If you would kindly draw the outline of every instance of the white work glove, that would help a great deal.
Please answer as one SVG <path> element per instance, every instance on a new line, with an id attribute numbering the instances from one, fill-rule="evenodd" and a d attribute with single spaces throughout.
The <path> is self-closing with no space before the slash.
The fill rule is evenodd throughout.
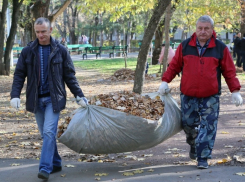
<path id="1" fill-rule="evenodd" d="M 20 99 L 18 98 L 13 98 L 12 100 L 11 98 L 10 104 L 13 108 L 18 109 L 19 109 L 20 105 Z"/>
<path id="2" fill-rule="evenodd" d="M 158 92 L 161 96 L 162 95 L 166 94 L 170 92 L 170 90 L 168 86 L 168 83 L 163 81 L 160 86 Z"/>
<path id="3" fill-rule="evenodd" d="M 76 99 L 77 104 L 81 106 L 82 107 L 87 107 L 88 103 L 88 99 L 87 101 L 86 97 L 81 97 L 77 96 Z"/>
<path id="4" fill-rule="evenodd" d="M 242 105 L 243 101 L 242 97 L 241 96 L 240 92 L 233 92 L 232 95 L 232 103 L 233 103 L 237 106 L 238 106 Z"/>

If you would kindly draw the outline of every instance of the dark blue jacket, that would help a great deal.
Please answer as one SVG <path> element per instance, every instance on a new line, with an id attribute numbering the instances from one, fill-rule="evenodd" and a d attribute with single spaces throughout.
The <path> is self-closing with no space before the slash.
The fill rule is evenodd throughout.
<path id="1" fill-rule="evenodd" d="M 51 47 L 51 51 L 48 62 L 48 78 L 50 94 L 52 102 L 54 112 L 58 112 L 65 108 L 66 102 L 66 95 L 65 84 L 66 84 L 74 96 L 85 97 L 76 79 L 75 75 L 75 71 L 73 63 L 69 54 L 65 47 L 59 44 L 59 42 L 51 37 L 51 41 L 50 43 Z M 38 38 L 36 40 L 28 44 L 22 51 L 17 63 L 15 71 L 14 76 L 11 94 L 11 98 L 20 98 L 21 91 L 23 87 L 26 78 L 27 78 L 26 97 L 26 110 L 35 113 L 37 109 L 38 103 L 38 88 L 40 80 L 40 64 L 38 48 Z"/>

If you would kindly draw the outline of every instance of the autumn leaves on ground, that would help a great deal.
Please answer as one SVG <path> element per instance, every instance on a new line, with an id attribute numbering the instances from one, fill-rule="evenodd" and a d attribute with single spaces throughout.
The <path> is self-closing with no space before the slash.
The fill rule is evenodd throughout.
<path id="1" fill-rule="evenodd" d="M 22 90 L 21 99 L 21 108 L 17 111 L 9 106 L 12 76 L 0 76 L 0 92 L 1 96 L 0 115 L 0 154 L 1 158 L 16 158 L 39 159 L 42 143 L 37 127 L 34 114 L 25 111 L 25 89 Z M 146 164 L 174 164 L 178 165 L 195 164 L 195 161 L 188 158 L 189 148 L 185 142 L 185 137 L 182 131 L 158 146 L 145 150 L 127 153 L 103 155 L 99 155 L 78 154 L 60 143 L 58 143 L 58 148 L 63 160 L 72 160 L 84 162 L 118 162 L 124 164 L 133 162 L 136 160 L 141 161 Z M 213 154 L 213 159 L 209 162 L 214 165 L 218 163 L 226 165 L 229 165 L 237 151 L 241 149 L 241 146 L 245 145 L 244 114 L 244 106 L 238 108 L 232 105 L 230 101 L 230 94 L 224 80 L 223 87 L 220 116 L 216 142 Z M 102 75 L 96 71 L 86 70 L 81 70 L 77 69 L 77 78 L 85 96 L 89 98 L 101 94 L 109 94 L 121 91 L 133 91 L 133 76 L 129 74 L 119 76 L 113 75 Z M 161 82 L 159 75 L 147 76 L 145 80 L 143 92 L 146 93 L 156 92 Z M 78 108 L 73 96 L 67 88 L 68 98 L 66 109 L 61 112 L 59 124 L 62 124 L 72 111 Z M 180 77 L 177 76 L 170 85 L 172 96 L 179 102 L 179 85 Z M 244 80 L 240 80 L 242 85 L 244 85 Z M 243 90 L 241 95 L 245 96 Z M 244 163 L 237 163 L 236 164 L 241 165 Z"/>

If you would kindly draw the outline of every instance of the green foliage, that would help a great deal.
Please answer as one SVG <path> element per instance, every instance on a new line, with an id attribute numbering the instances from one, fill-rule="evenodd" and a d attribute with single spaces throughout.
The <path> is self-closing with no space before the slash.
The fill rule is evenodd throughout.
<path id="1" fill-rule="evenodd" d="M 139 47 L 139 41 L 137 40 L 132 40 L 130 41 L 131 47 Z"/>
<path id="2" fill-rule="evenodd" d="M 103 45 L 104 47 L 109 46 L 114 46 L 115 42 L 114 44 L 114 41 L 105 40 L 103 43 Z"/>
<path id="3" fill-rule="evenodd" d="M 206 14 L 211 16 L 214 20 L 216 27 L 215 25 L 215 29 L 218 33 L 219 32 L 224 29 L 223 28 L 223 24 L 227 28 L 224 30 L 228 32 L 233 30 L 236 26 L 240 24 L 239 22 L 240 12 L 241 14 L 240 5 L 238 1 L 230 0 L 204 0 L 206 1 L 200 0 L 186 0 L 184 1 L 180 1 L 179 5 L 174 13 L 172 20 L 172 26 L 178 25 L 180 29 L 181 28 L 184 28 L 186 32 L 189 31 L 195 31 L 195 26 L 197 19 L 201 16 Z"/>

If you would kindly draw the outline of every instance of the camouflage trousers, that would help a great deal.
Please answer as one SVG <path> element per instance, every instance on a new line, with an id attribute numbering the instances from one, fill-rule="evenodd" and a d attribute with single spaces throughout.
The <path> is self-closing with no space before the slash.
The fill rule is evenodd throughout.
<path id="1" fill-rule="evenodd" d="M 200 98 L 192 97 L 181 94 L 180 96 L 181 100 L 182 125 L 182 126 L 186 135 L 186 142 L 192 147 L 196 148 L 196 157 L 201 158 L 211 158 L 212 148 L 213 150 L 216 135 L 218 119 L 219 111 L 219 99 L 220 95 L 215 95 L 205 98 Z"/>

